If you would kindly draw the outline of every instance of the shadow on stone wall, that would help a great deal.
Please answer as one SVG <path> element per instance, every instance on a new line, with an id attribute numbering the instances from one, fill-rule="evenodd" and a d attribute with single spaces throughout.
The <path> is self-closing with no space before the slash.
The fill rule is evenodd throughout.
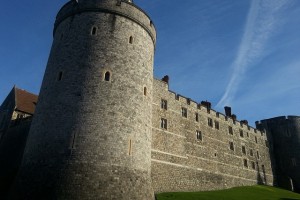
<path id="1" fill-rule="evenodd" d="M 27 120 L 20 123 L 8 129 L 1 139 L 0 144 L 0 164 L 1 162 L 0 169 L 0 199 L 5 199 L 6 196 L 12 184 L 19 169 L 22 159 L 30 127 L 31 119 L 27 119 Z M 13 122 L 12 124 L 17 124 Z"/>

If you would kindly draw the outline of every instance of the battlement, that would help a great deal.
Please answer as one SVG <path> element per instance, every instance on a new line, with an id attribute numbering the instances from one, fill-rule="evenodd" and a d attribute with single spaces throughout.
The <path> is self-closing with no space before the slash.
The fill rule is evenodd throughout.
<path id="1" fill-rule="evenodd" d="M 155 26 L 149 16 L 140 8 L 131 2 L 119 0 L 112 0 L 108 1 L 98 0 L 97 1 L 93 0 L 87 0 L 83 1 L 70 1 L 63 6 L 57 14 L 55 23 L 54 28 L 53 35 L 55 35 L 56 30 L 60 23 L 66 19 L 86 12 L 103 13 L 108 13 L 124 17 L 131 20 L 139 25 L 149 34 L 153 41 L 154 45 L 156 44 L 156 33 Z"/>
<path id="2" fill-rule="evenodd" d="M 156 78 L 154 78 L 154 84 L 158 84 L 158 86 L 161 90 L 159 91 L 164 91 L 169 93 L 169 99 L 174 99 L 180 103 L 181 105 L 185 105 L 186 106 L 188 110 L 198 110 L 202 112 L 205 112 L 210 116 L 214 118 L 218 118 L 222 121 L 226 121 L 234 126 L 234 127 L 242 129 L 252 134 L 262 135 L 266 134 L 264 130 L 260 130 L 249 125 L 247 121 L 248 120 L 237 120 L 235 115 L 233 114 L 229 116 L 225 114 L 215 110 L 211 108 L 211 103 L 207 101 L 198 102 L 190 98 L 177 93 L 173 91 L 169 90 L 169 85 L 168 81 L 161 80 Z"/>

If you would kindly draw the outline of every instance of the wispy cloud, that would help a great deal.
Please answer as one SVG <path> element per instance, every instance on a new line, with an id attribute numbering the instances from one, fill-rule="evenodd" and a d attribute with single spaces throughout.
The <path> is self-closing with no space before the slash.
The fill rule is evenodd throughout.
<path id="1" fill-rule="evenodd" d="M 235 59 L 232 64 L 232 74 L 229 82 L 227 86 L 224 94 L 220 100 L 217 105 L 218 108 L 222 107 L 226 105 L 231 105 L 239 88 L 239 86 L 244 78 L 245 74 L 247 70 L 264 57 L 264 50 L 267 43 L 272 34 L 277 28 L 280 17 L 281 12 L 290 1 L 284 0 L 253 0 L 248 14 L 243 36 Z"/>

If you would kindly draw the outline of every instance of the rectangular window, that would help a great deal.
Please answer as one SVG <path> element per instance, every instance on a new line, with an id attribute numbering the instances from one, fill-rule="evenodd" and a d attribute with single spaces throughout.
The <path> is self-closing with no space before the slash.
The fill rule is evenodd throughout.
<path id="1" fill-rule="evenodd" d="M 269 144 L 267 140 L 265 140 L 265 144 L 267 148 L 268 147 L 269 149 Z"/>
<path id="2" fill-rule="evenodd" d="M 255 135 L 255 142 L 258 143 L 257 137 Z"/>
<path id="3" fill-rule="evenodd" d="M 217 121 L 215 121 L 215 129 L 219 130 L 219 122 Z"/>
<path id="4" fill-rule="evenodd" d="M 228 128 L 228 130 L 229 134 L 233 135 L 233 129 L 230 125 Z"/>
<path id="5" fill-rule="evenodd" d="M 262 171 L 265 172 L 265 167 L 266 166 L 262 165 Z"/>
<path id="6" fill-rule="evenodd" d="M 162 99 L 161 102 L 161 108 L 165 110 L 167 110 L 167 100 Z"/>
<path id="7" fill-rule="evenodd" d="M 187 117 L 187 108 L 182 107 L 181 112 L 182 110 L 182 117 L 188 118 Z"/>
<path id="8" fill-rule="evenodd" d="M 248 168 L 248 163 L 247 159 L 242 160 L 244 161 L 244 167 Z"/>
<path id="9" fill-rule="evenodd" d="M 197 140 L 203 141 L 202 140 L 202 132 L 197 130 L 196 132 L 196 136 Z"/>
<path id="10" fill-rule="evenodd" d="M 243 130 L 240 130 L 240 137 L 244 137 Z"/>
<path id="11" fill-rule="evenodd" d="M 161 127 L 162 129 L 166 129 L 167 131 L 167 119 L 165 119 L 161 118 Z"/>
<path id="12" fill-rule="evenodd" d="M 208 118 L 208 126 L 213 127 L 213 120 L 210 118 Z"/>
<path id="13" fill-rule="evenodd" d="M 199 122 L 199 114 L 197 113 L 195 113 L 195 118 L 196 122 Z"/>
<path id="14" fill-rule="evenodd" d="M 254 150 L 250 149 L 250 156 L 251 156 L 255 155 L 253 153 L 253 151 Z"/>
<path id="15" fill-rule="evenodd" d="M 246 154 L 246 150 L 245 146 L 242 146 L 242 152 L 245 156 Z"/>
<path id="16" fill-rule="evenodd" d="M 230 150 L 234 151 L 234 143 L 233 142 L 229 142 Z"/>
<path id="17" fill-rule="evenodd" d="M 258 150 L 257 153 L 257 159 L 260 159 L 260 156 Z"/>
<path id="18" fill-rule="evenodd" d="M 256 170 L 254 169 L 256 169 L 255 164 L 256 163 L 252 161 L 251 163 L 252 167 L 252 169 Z"/>

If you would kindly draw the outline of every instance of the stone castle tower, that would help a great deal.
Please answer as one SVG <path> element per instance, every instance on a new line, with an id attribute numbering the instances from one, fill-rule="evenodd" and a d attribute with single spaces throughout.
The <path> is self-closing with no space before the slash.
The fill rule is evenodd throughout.
<path id="1" fill-rule="evenodd" d="M 257 128 L 262 130 L 266 130 L 270 143 L 270 149 L 273 156 L 274 174 L 278 186 L 286 189 L 295 191 L 300 193 L 300 173 L 299 169 L 300 151 L 300 116 L 290 116 L 286 117 L 284 116 L 268 119 L 256 122 Z"/>
<path id="2" fill-rule="evenodd" d="M 54 39 L 43 81 L 35 114 L 26 147 L 22 164 L 11 192 L 10 199 L 62 199 L 66 200 L 87 199 L 131 199 L 146 200 L 155 199 L 151 185 L 151 143 L 153 67 L 153 62 L 156 37 L 155 29 L 150 18 L 130 0 L 74 0 L 65 4 L 59 12 L 56 19 L 54 30 Z"/>

